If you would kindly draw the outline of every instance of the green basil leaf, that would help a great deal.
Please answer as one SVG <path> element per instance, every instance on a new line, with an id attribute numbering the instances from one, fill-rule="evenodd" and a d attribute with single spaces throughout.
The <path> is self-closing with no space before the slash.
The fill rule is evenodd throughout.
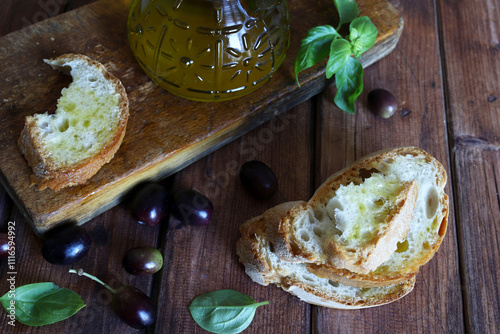
<path id="1" fill-rule="evenodd" d="M 353 0 L 334 0 L 335 5 L 339 14 L 339 24 L 337 28 L 338 31 L 342 25 L 346 23 L 348 23 L 355 19 L 359 14 L 359 10 L 357 5 L 355 1 Z"/>
<path id="2" fill-rule="evenodd" d="M 326 76 L 329 80 L 340 68 L 342 68 L 351 56 L 351 44 L 347 41 L 343 39 L 337 39 L 332 42 L 330 52 L 330 56 L 326 68 Z"/>
<path id="3" fill-rule="evenodd" d="M 378 33 L 377 29 L 368 16 L 363 16 L 365 17 L 360 17 L 353 20 L 350 25 L 350 32 L 349 39 L 351 42 L 353 48 L 353 52 L 355 57 L 359 58 L 362 53 L 371 48 L 374 44 Z"/>
<path id="4" fill-rule="evenodd" d="M 189 307 L 191 315 L 197 324 L 204 329 L 212 333 L 229 334 L 234 334 L 239 333 L 246 329 L 253 320 L 257 307 L 262 305 L 269 304 L 269 301 L 256 303 L 254 299 L 237 291 L 227 289 L 214 291 L 201 295 L 195 298 Z"/>
<path id="5" fill-rule="evenodd" d="M 8 313 L 13 309 L 16 319 L 23 324 L 31 326 L 39 326 L 51 324 L 69 318 L 86 305 L 78 294 L 73 291 L 59 287 L 51 282 L 41 282 L 17 287 L 14 292 L 9 291 L 4 296 L 0 297 L 0 301 Z"/>
<path id="6" fill-rule="evenodd" d="M 357 98 L 361 93 L 363 89 L 363 73 L 364 71 L 361 64 L 357 59 L 350 57 L 346 63 L 336 74 L 336 80 L 337 92 L 334 99 L 337 106 L 344 111 L 354 114 L 355 112 L 355 103 Z"/>
<path id="7" fill-rule="evenodd" d="M 323 59 L 327 57 L 330 51 L 330 46 L 333 40 L 341 37 L 333 27 L 328 25 L 318 26 L 309 30 L 304 39 L 302 39 L 298 53 L 295 60 L 295 72 L 297 84 L 300 86 L 298 78 L 298 73 L 314 65 Z"/>

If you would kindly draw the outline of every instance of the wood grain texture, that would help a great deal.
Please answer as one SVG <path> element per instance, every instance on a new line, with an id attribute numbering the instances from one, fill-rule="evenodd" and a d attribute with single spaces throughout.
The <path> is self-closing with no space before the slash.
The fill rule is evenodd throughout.
<path id="1" fill-rule="evenodd" d="M 236 140 L 177 174 L 175 188 L 193 188 L 205 194 L 213 203 L 216 209 L 213 224 L 206 227 L 192 227 L 172 231 L 162 244 L 168 270 L 163 271 L 161 284 L 158 288 L 159 300 L 159 313 L 163 314 L 155 326 L 156 330 L 163 333 L 206 333 L 190 318 L 188 307 L 194 297 L 210 291 L 227 288 L 234 289 L 249 295 L 257 301 L 270 300 L 270 304 L 258 309 L 256 317 L 245 333 L 266 333 L 271 334 L 308 333 L 310 318 L 310 306 L 274 286 L 263 287 L 252 282 L 244 272 L 244 267 L 239 262 L 235 252 L 236 242 L 239 237 L 239 227 L 244 221 L 260 214 L 268 208 L 282 202 L 308 198 L 310 194 L 309 174 L 311 159 L 301 159 L 292 164 L 290 155 L 276 153 L 279 152 L 294 152 L 297 156 L 308 157 L 312 154 L 310 140 L 312 131 L 310 103 L 306 102 L 270 121 L 253 131 L 240 140 Z M 254 159 L 262 161 L 275 170 L 279 181 L 279 190 L 270 200 L 264 201 L 255 199 L 245 191 L 238 178 L 239 167 L 245 162 Z M 288 166 L 284 170 L 277 166 Z"/>
<path id="2" fill-rule="evenodd" d="M 0 39 L 0 59 L 5 67 L 4 80 L 0 82 L 0 111 L 6 131 L 0 134 L 0 142 L 4 149 L 0 158 L 0 168 L 3 184 L 36 229 L 41 232 L 63 220 L 75 220 L 82 223 L 103 212 L 117 203 L 123 193 L 144 179 L 156 179 L 171 174 L 320 91 L 325 87 L 324 62 L 299 76 L 304 88 L 299 88 L 294 81 L 293 62 L 300 40 L 309 28 L 319 24 L 334 24 L 335 10 L 330 1 L 318 0 L 313 3 L 294 0 L 290 1 L 292 41 L 286 61 L 270 82 L 256 92 L 240 99 L 212 104 L 184 100 L 162 90 L 153 84 L 140 69 L 128 47 L 125 24 L 128 8 L 124 1 L 101 0 L 17 31 Z M 40 191 L 29 185 L 30 170 L 19 152 L 15 143 L 23 126 L 25 116 L 53 109 L 61 88 L 67 85 L 67 79 L 43 64 L 42 59 L 58 55 L 66 52 L 83 53 L 101 62 L 122 81 L 129 95 L 131 113 L 125 138 L 114 159 L 84 185 L 74 187 L 55 193 L 51 190 Z M 367 66 L 389 53 L 398 42 L 403 23 L 397 11 L 386 1 L 359 1 L 361 15 L 369 15 L 380 31 L 375 46 L 364 55 L 363 64 Z"/>
<path id="3" fill-rule="evenodd" d="M 37 23 L 57 15 L 65 11 L 63 1 L 59 0 L 37 1 L 37 2 L 29 0 L 30 1 L 17 1 L 13 2 L 7 1 L 2 1 L 0 4 L 0 21 L 5 23 L 1 25 L 0 36 L 2 36 L 8 33 Z M 11 18 L 17 18 L 14 20 Z"/>
<path id="4" fill-rule="evenodd" d="M 500 181 L 500 36 L 500 23 L 498 19 L 500 11 L 500 3 L 496 1 L 484 1 L 482 5 L 452 1 L 438 1 L 441 15 L 447 19 L 442 21 L 443 56 L 447 90 L 446 101 L 449 124 L 449 135 L 453 145 L 451 161 L 455 168 L 453 175 L 456 197 L 457 232 L 459 237 L 460 259 L 466 318 L 466 329 L 472 333 L 500 333 L 500 323 L 498 319 L 500 312 L 500 291 L 498 282 L 500 278 L 500 199 L 499 195 Z M 468 26 L 472 29 L 457 29 L 458 26 Z"/>
<path id="5" fill-rule="evenodd" d="M 500 295 L 498 287 L 498 280 L 500 276 L 500 271 L 498 259 L 500 255 L 500 203 L 499 199 L 500 179 L 499 163 L 500 155 L 499 151 L 483 151 L 473 147 L 461 147 L 455 151 L 454 158 L 456 165 L 455 178 L 460 180 L 455 188 L 457 197 L 461 199 L 457 206 L 457 229 L 459 236 L 461 271 L 465 306 L 466 304 L 466 329 L 472 333 L 497 333 L 500 327 L 498 316 L 500 309 Z"/>
<path id="6" fill-rule="evenodd" d="M 335 89 L 328 90 L 322 97 L 319 107 L 317 136 L 318 142 L 316 186 L 318 186 L 330 175 L 369 153 L 390 147 L 413 145 L 424 149 L 441 161 L 450 174 L 448 163 L 448 145 L 446 140 L 445 115 L 442 103 L 443 97 L 440 69 L 438 35 L 432 0 L 400 4 L 402 13 L 411 13 L 411 19 L 405 18 L 405 29 L 400 42 L 393 53 L 365 70 L 364 91 L 357 102 L 357 115 L 349 115 L 342 112 L 332 104 Z M 434 258 L 420 269 L 414 291 L 402 299 L 383 307 L 356 311 L 333 311 L 322 308 L 317 309 L 317 333 L 330 333 L 341 327 L 344 333 L 370 333 L 381 332 L 410 333 L 459 333 L 464 331 L 461 294 L 455 292 L 460 289 L 460 278 L 457 260 L 456 235 L 451 222 L 445 239 Z M 393 93 L 399 102 L 398 112 L 388 120 L 375 116 L 366 107 L 367 94 L 374 88 L 384 88 Z M 452 196 L 452 188 L 449 182 L 445 192 Z M 426 35 L 425 40 L 421 39 L 420 35 Z M 453 211 L 449 217 L 453 222 Z"/>

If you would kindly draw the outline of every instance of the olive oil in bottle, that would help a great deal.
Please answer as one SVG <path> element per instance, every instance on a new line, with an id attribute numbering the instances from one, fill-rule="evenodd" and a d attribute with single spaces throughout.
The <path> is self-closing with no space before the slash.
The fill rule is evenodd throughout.
<path id="1" fill-rule="evenodd" d="M 289 44 L 289 15 L 286 0 L 132 0 L 128 20 L 129 43 L 136 58 L 145 72 L 160 86 L 168 91 L 185 98 L 202 101 L 220 101 L 239 97 L 254 91 L 268 81 L 284 60 Z"/>

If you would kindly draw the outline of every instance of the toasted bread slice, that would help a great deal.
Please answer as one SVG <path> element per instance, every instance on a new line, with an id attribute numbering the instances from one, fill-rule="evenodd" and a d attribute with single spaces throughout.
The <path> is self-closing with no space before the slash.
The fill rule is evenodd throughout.
<path id="1" fill-rule="evenodd" d="M 54 68 L 72 76 L 74 81 L 68 87 L 62 90 L 62 95 L 59 99 L 55 114 L 44 113 L 26 117 L 25 126 L 18 141 L 18 145 L 33 171 L 32 182 L 37 184 L 42 191 L 47 187 L 57 191 L 63 188 L 85 183 L 92 176 L 105 164 L 111 160 L 120 146 L 123 139 L 129 114 L 128 107 L 128 100 L 125 89 L 119 80 L 109 73 L 102 64 L 83 55 L 73 54 L 65 54 L 53 59 L 44 61 Z"/>
<path id="2" fill-rule="evenodd" d="M 267 237 L 275 254 L 283 261 L 294 263 L 303 263 L 307 270 L 319 277 L 331 279 L 333 281 L 352 286 L 359 287 L 378 287 L 392 285 L 402 283 L 409 280 L 417 274 L 418 270 L 403 274 L 398 272 L 393 273 L 374 271 L 367 274 L 360 274 L 329 264 L 328 255 L 324 252 L 320 242 L 313 243 L 309 246 L 318 253 L 312 253 L 310 250 L 306 252 L 302 252 L 291 233 L 288 233 L 290 223 L 296 221 L 303 222 L 307 219 L 313 219 L 313 214 L 311 209 L 306 202 L 297 201 L 299 202 L 289 202 L 283 203 L 266 211 L 261 216 L 254 218 L 264 221 L 267 227 Z M 323 236 L 322 232 L 312 229 L 315 236 Z M 304 234 L 300 237 L 308 239 Z"/>
<path id="3" fill-rule="evenodd" d="M 414 275 L 405 282 L 385 287 L 365 288 L 360 288 L 347 285 L 324 278 L 319 277 L 309 272 L 303 263 L 298 263 L 283 261 L 276 255 L 275 250 L 267 237 L 267 224 L 263 216 L 259 216 L 245 223 L 240 227 L 241 237 L 237 244 L 237 252 L 240 258 L 240 262 L 244 264 L 246 273 L 256 282 L 262 285 L 273 283 L 306 302 L 326 307 L 341 309 L 359 309 L 383 305 L 398 300 L 413 290 L 416 279 Z"/>
<path id="4" fill-rule="evenodd" d="M 447 179 L 445 170 L 439 162 L 423 150 L 413 147 L 405 147 L 377 153 L 363 159 L 331 177 L 320 186 L 309 202 L 296 202 L 290 205 L 283 204 L 263 214 L 268 225 L 268 235 L 277 255 L 284 261 L 306 263 L 309 270 L 322 277 L 326 277 L 336 281 L 346 281 L 353 285 L 365 287 L 382 286 L 404 282 L 418 272 L 420 266 L 429 261 L 437 250 L 446 233 L 448 212 L 448 196 L 443 192 Z M 379 246 L 387 259 L 370 272 L 352 266 L 354 262 L 346 261 L 337 249 L 345 246 L 341 244 L 342 231 L 338 230 L 332 208 L 339 204 L 335 199 L 336 191 L 343 186 L 351 184 L 360 185 L 372 176 L 382 174 L 400 181 L 402 185 L 417 182 L 419 189 L 408 233 L 405 239 L 394 243 L 394 239 L 387 243 L 376 236 L 367 240 L 374 241 L 353 250 L 352 254 L 367 252 L 374 243 Z M 402 210 L 399 214 L 403 221 L 409 219 L 410 215 Z M 410 185 L 406 194 L 406 198 L 413 196 Z M 384 254 L 384 244 L 387 248 Z"/>
<path id="5" fill-rule="evenodd" d="M 397 243 L 403 241 L 408 234 L 417 196 L 418 186 L 416 181 L 408 182 L 400 182 L 392 177 L 390 180 L 378 173 L 360 184 L 351 183 L 345 186 L 340 186 L 335 195 L 327 204 L 326 211 L 331 221 L 315 222 L 313 215 L 313 209 L 307 203 L 293 202 L 283 204 L 269 210 L 264 215 L 272 226 L 277 224 L 277 228 L 271 228 L 271 240 L 277 243 L 281 258 L 289 261 L 331 264 L 339 268 L 345 268 L 351 271 L 365 274 L 375 269 L 381 264 L 386 261 L 397 248 Z M 318 242 L 302 248 L 300 243 L 309 242 L 313 234 Z M 287 252 L 282 252 L 284 246 Z M 295 246 L 296 250 L 291 249 Z"/>
<path id="6" fill-rule="evenodd" d="M 352 184 L 339 188 L 334 196 L 327 205 L 327 214 L 335 224 L 336 232 L 325 240 L 324 248 L 330 263 L 339 268 L 344 268 L 354 272 L 366 274 L 375 269 L 389 258 L 397 248 L 397 244 L 405 239 L 408 234 L 414 211 L 418 190 L 417 181 L 407 182 L 402 182 L 393 179 L 389 181 L 380 174 L 375 174 L 359 185 Z"/>

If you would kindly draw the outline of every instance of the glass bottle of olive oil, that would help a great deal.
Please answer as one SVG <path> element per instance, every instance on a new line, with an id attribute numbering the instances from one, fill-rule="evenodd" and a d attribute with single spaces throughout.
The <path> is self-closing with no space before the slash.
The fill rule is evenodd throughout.
<path id="1" fill-rule="evenodd" d="M 289 45 L 289 29 L 290 19 L 286 0 L 132 0 L 128 20 L 129 43 L 137 60 L 146 73 L 161 87 L 179 96 L 200 101 L 220 101 L 239 97 L 254 91 L 268 81 L 282 63 Z"/>

